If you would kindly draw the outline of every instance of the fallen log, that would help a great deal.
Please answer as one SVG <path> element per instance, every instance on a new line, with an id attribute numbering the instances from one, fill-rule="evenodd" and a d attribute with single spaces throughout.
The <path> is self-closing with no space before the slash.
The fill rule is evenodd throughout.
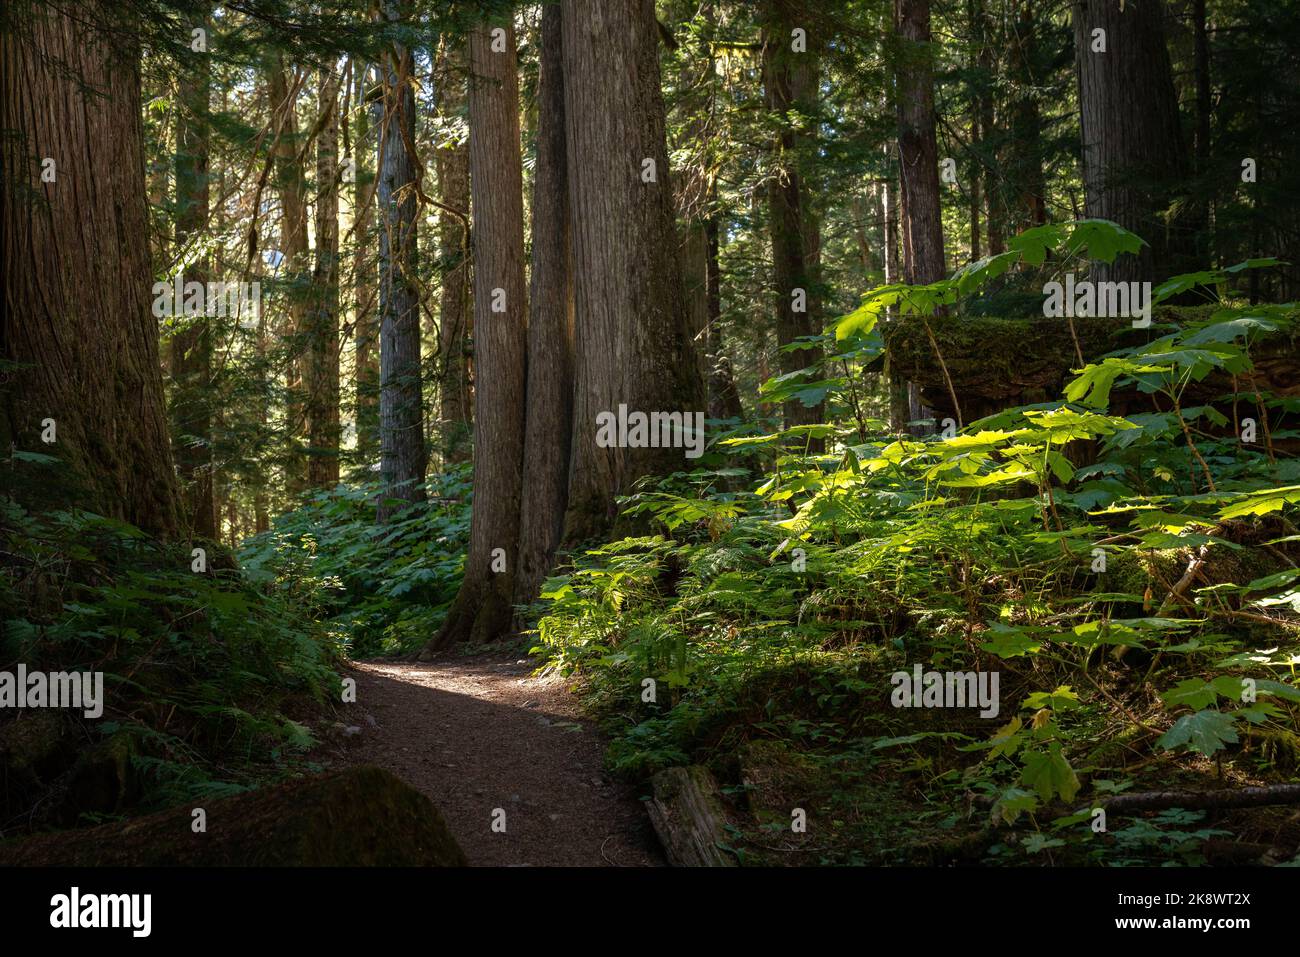
<path id="1" fill-rule="evenodd" d="M 735 866 L 735 860 L 719 846 L 723 838 L 726 819 L 718 786 L 707 769 L 698 765 L 668 769 L 655 775 L 652 780 L 653 796 L 647 802 L 647 811 L 670 864 L 674 866 L 703 867 Z"/>
<path id="2" fill-rule="evenodd" d="M 1121 794 L 1098 800 L 1088 807 L 1102 807 L 1109 813 L 1166 809 L 1176 807 L 1192 810 L 1237 808 L 1300 803 L 1300 784 L 1279 784 L 1266 786 L 1253 786 L 1202 791 L 1158 791 Z"/>
<path id="3" fill-rule="evenodd" d="M 339 772 L 307 777 L 227 798 L 203 800 L 144 817 L 84 829 L 50 832 L 0 844 L 0 866 L 465 866 L 466 859 L 434 804 L 423 794 L 386 770 L 364 765 Z M 204 829 L 196 833 L 197 809 L 201 809 Z"/>
<path id="4" fill-rule="evenodd" d="M 1266 786 L 1254 786 L 1197 791 L 1176 790 L 1143 792 L 1115 795 L 1098 799 L 1087 805 L 1076 808 L 1075 814 L 1102 807 L 1109 813 L 1168 809 L 1177 807 L 1192 810 L 1227 809 L 1300 803 L 1300 784 L 1279 784 Z M 999 801 L 996 795 L 980 794 L 969 797 L 973 805 L 984 808 L 991 808 Z"/>

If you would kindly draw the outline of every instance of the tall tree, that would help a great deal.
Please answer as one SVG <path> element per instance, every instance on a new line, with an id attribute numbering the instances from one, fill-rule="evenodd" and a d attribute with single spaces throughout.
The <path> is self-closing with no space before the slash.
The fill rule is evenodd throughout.
<path id="1" fill-rule="evenodd" d="M 744 415 L 730 357 L 726 351 L 723 338 L 720 257 L 720 232 L 717 213 L 713 213 L 706 222 L 706 288 L 707 324 L 708 417 L 716 420 L 739 419 Z"/>
<path id="2" fill-rule="evenodd" d="M 573 297 L 567 176 L 561 6 L 547 5 L 542 13 L 538 97 L 537 157 L 532 204 L 532 258 L 527 347 L 527 404 L 523 472 L 527 479 L 522 488 L 519 555 L 514 600 L 518 603 L 532 602 L 549 570 L 561 537 L 568 494 L 573 397 Z"/>
<path id="3" fill-rule="evenodd" d="M 471 453 L 471 373 L 469 351 L 473 322 L 473 311 L 467 223 L 470 212 L 470 163 L 468 142 L 459 140 L 438 150 L 437 168 L 441 204 L 439 240 L 443 269 L 439 317 L 439 417 L 443 464 L 468 461 Z M 439 109 L 445 119 L 463 113 L 466 98 L 463 54 L 458 43 L 450 45 L 444 58 L 444 74 Z"/>
<path id="4" fill-rule="evenodd" d="M 316 243 L 313 288 L 315 299 L 309 321 L 306 408 L 309 440 L 308 483 L 313 488 L 333 488 L 339 481 L 339 242 L 338 227 L 340 175 L 338 165 L 338 100 L 341 76 L 332 69 L 322 68 L 318 73 L 318 100 L 315 239 Z"/>
<path id="5" fill-rule="evenodd" d="M 305 75 L 289 67 L 283 56 L 276 54 L 268 67 L 268 87 L 275 142 L 273 169 L 281 209 L 278 276 L 287 292 L 287 307 L 277 331 L 281 340 L 289 345 L 289 358 L 285 368 L 285 387 L 288 398 L 286 410 L 286 427 L 290 448 L 286 463 L 286 486 L 289 494 L 297 494 L 305 488 L 307 476 L 300 435 L 307 415 L 303 400 L 303 366 L 301 346 L 307 323 L 311 269 L 308 235 L 307 181 L 297 122 L 297 101 Z"/>
<path id="6" fill-rule="evenodd" d="M 1011 117 L 1007 168 L 1006 175 L 1015 188 L 1011 201 L 1011 227 L 1018 230 L 1046 224 L 1047 216 L 1041 134 L 1042 122 L 1037 93 L 1035 72 L 1037 19 L 1034 14 L 1032 0 L 1014 0 L 1009 26 L 1011 33 L 1007 46 L 1009 71 L 1014 92 L 1010 107 Z"/>
<path id="7" fill-rule="evenodd" d="M 900 195 L 903 280 L 908 283 L 929 283 L 943 278 L 946 273 L 943 240 L 935 124 L 930 5 L 929 0 L 895 0 L 895 26 L 900 42 L 896 89 L 899 129 Z"/>
<path id="8" fill-rule="evenodd" d="M 815 114 L 818 91 L 817 41 L 797 20 L 798 6 L 791 0 L 765 0 L 762 55 L 765 102 L 777 126 L 772 173 L 767 183 L 773 264 L 773 282 L 777 313 L 778 358 L 781 374 L 791 374 L 820 360 L 820 349 L 785 349 L 797 340 L 820 331 L 816 317 L 820 283 L 816 266 L 819 257 L 817 223 L 811 209 L 811 192 L 805 184 L 808 171 L 803 168 L 812 152 L 806 144 L 805 118 Z M 807 406 L 798 399 L 788 399 L 783 406 L 784 424 L 788 427 L 821 422 L 824 405 Z M 810 443 L 820 450 L 820 439 Z"/>
<path id="9" fill-rule="evenodd" d="M 617 414 L 620 404 L 637 411 L 704 410 L 704 388 L 692 345 L 676 243 L 657 49 L 658 30 L 653 0 L 567 0 L 563 5 L 563 41 L 569 190 L 574 264 L 575 339 L 583 348 L 576 350 L 573 461 L 564 539 L 574 543 L 607 530 L 616 516 L 615 497 L 644 475 L 669 473 L 683 465 L 681 448 L 605 448 L 598 441 L 597 417 L 602 413 Z"/>
<path id="10" fill-rule="evenodd" d="M 21 22 L 9 22 L 0 40 L 0 123 L 7 132 L 3 140 L 4 313 L 0 323 L 0 356 L 6 361 L 0 439 L 4 447 L 56 455 L 64 461 L 71 482 L 25 490 L 57 507 L 76 506 L 117 517 L 164 536 L 175 536 L 181 529 L 179 494 L 170 452 L 159 362 L 157 321 L 151 313 L 152 270 L 148 251 L 139 60 L 132 23 L 110 24 L 116 8 L 98 0 L 90 0 L 73 13 L 63 6 L 27 8 Z"/>
<path id="11" fill-rule="evenodd" d="M 215 502 L 212 445 L 213 386 L 212 375 L 212 336 L 209 319 L 202 305 L 197 315 L 174 316 L 170 344 L 170 371 L 172 380 L 171 417 L 175 433 L 175 454 L 180 477 L 185 525 L 197 537 L 216 540 L 218 519 Z M 175 171 L 176 197 L 176 246 L 183 262 L 185 282 L 206 283 L 210 277 L 208 256 L 195 254 L 208 228 L 210 200 L 209 169 L 209 96 L 210 70 L 208 53 L 191 51 L 180 73 L 177 112 Z"/>
<path id="12" fill-rule="evenodd" d="M 426 458 L 423 427 L 417 251 L 418 212 L 415 143 L 415 107 L 412 80 L 413 59 L 410 49 L 393 39 L 381 61 L 383 113 L 379 131 L 378 194 L 380 286 L 380 466 L 382 488 L 377 517 L 386 522 L 399 507 L 389 503 L 413 503 L 423 501 Z M 406 1 L 385 0 L 380 16 L 395 23 L 410 12 Z"/>
<path id="13" fill-rule="evenodd" d="M 1094 264 L 1094 276 L 1114 281 L 1154 280 L 1181 270 L 1186 240 L 1177 221 L 1164 219 L 1174 204 L 1176 190 L 1190 173 L 1166 43 L 1162 0 L 1130 0 L 1124 9 L 1111 0 L 1074 0 L 1073 13 L 1087 216 L 1112 220 L 1139 235 L 1148 243 L 1139 256 L 1121 256 L 1112 264 Z"/>
<path id="14" fill-rule="evenodd" d="M 353 197 L 354 221 L 353 225 L 354 349 L 354 413 L 357 451 L 363 462 L 372 462 L 379 450 L 379 333 L 376 259 L 373 254 L 375 235 L 375 182 L 373 142 L 375 124 L 370 123 L 372 111 L 382 118 L 382 101 L 370 102 L 367 84 L 370 66 L 362 60 L 354 60 L 356 123 L 351 159 L 355 166 Z"/>
<path id="15" fill-rule="evenodd" d="M 469 104 L 471 201 L 474 214 L 473 227 L 475 335 L 474 494 L 469 545 L 462 584 L 442 630 L 424 650 L 426 655 L 463 640 L 478 642 L 497 638 L 510 628 L 518 554 L 525 420 L 525 355 L 528 319 L 525 282 L 524 227 L 517 60 L 513 27 L 477 25 L 469 35 Z"/>

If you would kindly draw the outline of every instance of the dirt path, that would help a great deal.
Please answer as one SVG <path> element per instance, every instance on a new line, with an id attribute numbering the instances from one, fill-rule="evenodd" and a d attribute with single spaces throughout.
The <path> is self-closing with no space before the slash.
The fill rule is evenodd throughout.
<path id="1" fill-rule="evenodd" d="M 601 770 L 605 743 L 593 726 L 583 720 L 563 681 L 532 678 L 530 662 L 497 654 L 429 663 L 379 661 L 356 664 L 357 698 L 350 724 L 339 741 L 321 754 L 335 766 L 376 764 L 395 773 L 428 795 L 441 811 L 472 865 L 651 866 L 663 864 L 655 839 L 638 797 Z M 505 810 L 505 833 L 495 833 L 491 826 L 496 808 Z"/>

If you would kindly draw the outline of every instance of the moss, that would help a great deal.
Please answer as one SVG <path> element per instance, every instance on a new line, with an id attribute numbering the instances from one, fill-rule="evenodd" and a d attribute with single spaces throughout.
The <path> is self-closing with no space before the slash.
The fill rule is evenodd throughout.
<path id="1" fill-rule="evenodd" d="M 435 806 L 423 794 L 385 770 L 374 767 L 359 767 L 340 772 L 304 778 L 230 798 L 203 800 L 143 818 L 86 829 L 45 834 L 0 845 L 0 865 L 73 866 L 463 866 L 467 861 Z M 196 806 L 206 812 L 206 831 L 196 834 L 192 828 Z"/>
<path id="2" fill-rule="evenodd" d="M 964 421 L 968 422 L 1012 406 L 1048 401 L 1058 397 L 1071 373 L 1079 364 L 1074 339 L 1078 338 L 1080 352 L 1090 361 L 1112 352 L 1150 340 L 1151 330 L 1134 329 L 1127 320 L 1097 317 L 1065 319 L 1036 315 L 1015 317 L 951 314 L 929 317 L 928 322 L 961 405 Z M 921 387 L 926 404 L 945 414 L 951 412 L 948 385 L 927 334 L 926 323 L 918 317 L 907 317 L 887 324 L 884 333 L 890 367 Z M 1184 323 L 1208 318 L 1215 307 L 1158 306 L 1152 321 Z"/>

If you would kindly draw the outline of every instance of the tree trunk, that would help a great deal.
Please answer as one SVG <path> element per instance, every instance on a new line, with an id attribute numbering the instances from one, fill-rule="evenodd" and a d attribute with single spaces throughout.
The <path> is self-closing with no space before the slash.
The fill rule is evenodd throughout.
<path id="1" fill-rule="evenodd" d="M 946 271 L 943 242 L 937 150 L 935 135 L 933 79 L 929 0 L 895 0 L 895 26 L 902 43 L 897 79 L 903 264 L 903 281 L 911 284 L 935 282 L 945 277 Z"/>
<path id="2" fill-rule="evenodd" d="M 287 290 L 287 311 L 278 331 L 280 340 L 289 344 L 290 356 L 285 368 L 285 386 L 287 395 L 285 428 L 290 448 L 286 464 L 286 491 L 293 496 L 306 488 L 306 466 L 301 443 L 301 435 L 306 413 L 303 401 L 301 343 L 306 327 L 309 307 L 310 267 L 308 241 L 306 178 L 299 150 L 296 102 L 300 84 L 278 54 L 270 67 L 269 90 L 276 140 L 274 164 L 276 184 L 282 211 L 279 247 L 283 259 L 276 270 L 281 286 Z"/>
<path id="3" fill-rule="evenodd" d="M 1012 107 L 1009 159 L 1007 173 L 1014 186 L 1015 206 L 1012 216 L 1012 227 L 1017 231 L 1045 224 L 1047 220 L 1040 130 L 1042 125 L 1038 101 L 1034 91 L 1034 33 L 1036 22 L 1030 0 L 1018 0 L 1020 10 L 1012 12 L 1019 21 L 1012 23 L 1013 37 L 1008 47 L 1010 61 L 1009 68 L 1015 92 Z"/>
<path id="4" fill-rule="evenodd" d="M 1140 235 L 1148 244 L 1139 255 L 1122 255 L 1112 265 L 1094 264 L 1092 279 L 1124 282 L 1162 279 L 1186 266 L 1179 224 L 1162 222 L 1161 214 L 1171 206 L 1175 188 L 1191 171 L 1183 147 L 1178 107 L 1164 35 L 1163 4 L 1158 0 L 1131 0 L 1123 11 L 1111 0 L 1074 0 L 1073 15 L 1083 148 L 1083 168 L 1087 216 L 1111 220 Z M 1094 30 L 1105 30 L 1106 52 L 1093 52 Z"/>
<path id="5" fill-rule="evenodd" d="M 1198 264 L 1213 263 L 1211 220 L 1213 216 L 1214 190 L 1209 187 L 1212 107 L 1211 71 L 1207 23 L 1206 0 L 1194 0 L 1192 13 L 1194 37 L 1194 66 L 1196 85 L 1196 123 L 1194 141 L 1199 196 L 1195 213 L 1195 224 L 1199 232 L 1195 259 Z"/>
<path id="6" fill-rule="evenodd" d="M 372 253 L 375 237 L 375 197 L 371 195 L 375 187 L 370 116 L 382 110 L 382 103 L 368 104 L 366 82 L 370 67 L 362 61 L 354 60 L 356 116 L 356 136 L 352 146 L 352 156 L 355 166 L 353 201 L 354 216 L 353 237 L 353 271 L 355 302 L 354 321 L 354 368 L 356 448 L 360 461 L 368 464 L 376 458 L 379 450 L 379 334 L 376 263 Z"/>
<path id="7" fill-rule="evenodd" d="M 795 128 L 795 114 L 806 116 L 813 112 L 818 95 L 816 53 L 792 50 L 792 30 L 797 24 L 796 10 L 789 0 L 769 0 L 763 38 L 763 79 L 767 109 L 774 115 L 779 130 L 774 146 L 775 160 L 768 184 L 769 215 L 773 261 L 773 279 L 777 313 L 778 364 L 782 375 L 813 365 L 821 359 L 821 349 L 783 349 L 798 339 L 820 332 L 817 319 L 818 278 L 809 254 L 816 256 L 816 236 L 810 211 L 810 193 L 804 183 L 807 171 L 803 168 L 811 152 L 802 142 L 807 136 Z M 825 411 L 822 402 L 810 407 L 793 398 L 782 405 L 785 428 L 821 422 Z M 808 443 L 811 451 L 820 451 L 824 444 L 819 438 Z"/>
<path id="8" fill-rule="evenodd" d="M 471 455 L 472 395 L 469 353 L 472 329 L 471 273 L 466 222 L 470 214 L 470 161 L 468 143 L 439 150 L 438 166 L 440 201 L 467 219 L 463 220 L 440 210 L 440 249 L 443 265 L 439 322 L 440 362 L 439 417 L 443 465 L 469 461 Z M 447 56 L 442 113 L 448 117 L 462 112 L 465 104 L 464 56 L 457 52 Z"/>
<path id="9" fill-rule="evenodd" d="M 637 412 L 703 411 L 704 392 L 691 342 L 675 238 L 657 49 L 657 27 L 652 0 L 569 0 L 564 5 L 564 73 L 573 260 L 575 264 L 575 340 L 583 345 L 576 351 L 573 462 L 564 539 L 574 543 L 605 532 L 616 518 L 615 498 L 642 476 L 667 473 L 684 467 L 682 448 L 605 448 L 597 443 L 599 413 L 617 413 L 620 403 Z"/>
<path id="10" fill-rule="evenodd" d="M 88 26 L 111 16 L 103 2 L 92 0 L 80 6 L 75 19 L 61 8 L 30 8 L 21 27 L 0 36 L 3 144 L 4 313 L 0 323 L 0 357 L 21 367 L 5 370 L 0 445 L 57 456 L 66 464 L 60 479 L 45 473 L 30 488 L 16 489 L 29 506 L 79 507 L 124 520 L 164 537 L 177 536 L 181 526 L 179 492 L 172 466 L 159 363 L 158 323 L 151 313 L 152 270 L 149 259 L 138 48 L 128 42 L 110 50 L 110 38 L 131 37 L 134 32 Z M 41 181 L 46 156 L 54 161 L 54 182 Z M 54 421 L 54 443 L 41 443 L 46 419 Z"/>
<path id="11" fill-rule="evenodd" d="M 307 415 L 309 442 L 308 481 L 311 488 L 332 490 L 339 482 L 339 244 L 338 228 L 339 196 L 337 103 L 341 78 L 331 70 L 322 69 L 318 75 L 318 106 L 322 120 L 317 133 L 317 196 L 315 229 L 316 251 L 312 288 L 317 299 L 312 314 L 308 338 L 309 352 L 307 392 Z"/>
<path id="12" fill-rule="evenodd" d="M 567 175 L 562 42 L 562 13 L 559 5 L 549 5 L 542 13 L 538 98 L 537 156 L 532 209 L 532 260 L 527 353 L 527 412 L 523 474 L 528 478 L 523 487 L 520 526 L 519 567 L 515 587 L 515 603 L 533 602 L 549 570 L 562 533 L 568 494 L 573 398 L 573 305 Z"/>
<path id="13" fill-rule="evenodd" d="M 717 215 L 709 217 L 706 226 L 707 254 L 707 288 L 708 334 L 707 338 L 709 377 L 708 384 L 708 417 L 716 420 L 743 419 L 743 411 L 730 360 L 725 349 L 721 319 L 721 280 L 719 262 L 719 229 Z"/>
<path id="14" fill-rule="evenodd" d="M 899 234 L 899 188 L 894 172 L 894 151 L 886 149 L 889 171 L 882 181 L 881 203 L 882 207 L 881 215 L 884 226 L 884 249 L 882 255 L 882 265 L 886 285 L 901 282 L 901 271 L 900 264 L 901 244 Z"/>
<path id="15" fill-rule="evenodd" d="M 170 339 L 172 390 L 170 413 L 175 433 L 175 455 L 181 483 L 185 526 L 193 536 L 216 541 L 217 528 L 212 451 L 212 411 L 213 394 L 210 322 L 203 309 L 197 316 L 172 316 L 173 329 Z M 209 219 L 209 61 L 206 53 L 200 53 L 181 71 L 175 167 L 177 211 L 176 244 L 181 262 L 188 258 L 190 244 L 202 241 Z M 202 256 L 184 270 L 185 282 L 205 283 L 211 278 L 210 263 Z"/>
<path id="16" fill-rule="evenodd" d="M 426 461 L 422 409 L 419 304 L 417 281 L 417 231 L 416 158 L 413 154 L 415 106 L 411 82 L 413 62 L 410 50 L 394 41 L 386 51 L 381 65 L 383 112 L 379 136 L 378 192 L 380 287 L 380 461 L 381 489 L 377 520 L 387 522 L 404 504 L 423 502 Z M 401 19 L 409 10 L 406 2 L 386 0 L 381 16 L 392 22 Z"/>
<path id="17" fill-rule="evenodd" d="M 522 180 L 517 58 L 513 27 L 504 26 L 504 50 L 494 50 L 491 31 L 502 28 L 480 24 L 469 33 L 469 91 L 471 202 L 474 212 L 473 227 L 476 385 L 475 389 L 473 499 L 470 540 L 462 584 L 443 628 L 422 653 L 426 656 L 460 641 L 482 642 L 497 639 L 510 628 L 515 579 L 519 568 L 520 514 L 525 427 L 525 390 L 528 307 L 525 280 Z"/>

